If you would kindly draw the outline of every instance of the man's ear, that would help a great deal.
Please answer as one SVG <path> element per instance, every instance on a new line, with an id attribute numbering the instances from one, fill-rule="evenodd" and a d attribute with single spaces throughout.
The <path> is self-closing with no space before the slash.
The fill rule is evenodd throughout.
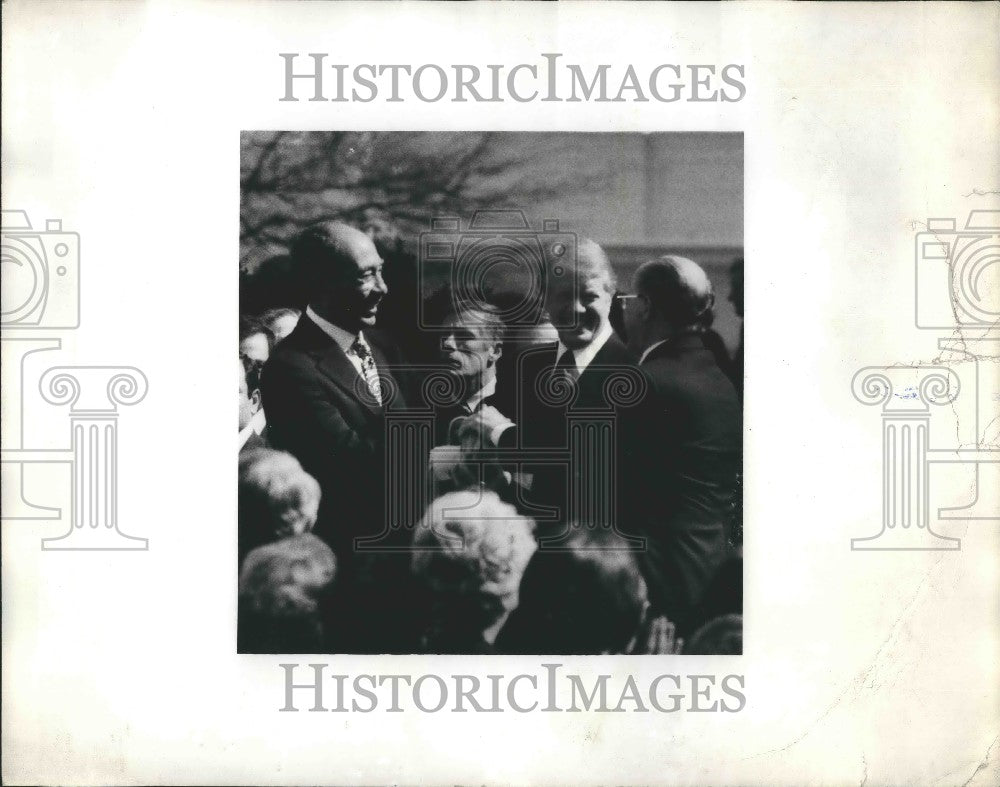
<path id="1" fill-rule="evenodd" d="M 260 411 L 262 404 L 262 397 L 259 389 L 254 389 L 249 398 L 251 405 L 251 412 L 255 414 Z"/>
<path id="2" fill-rule="evenodd" d="M 645 322 L 649 321 L 653 315 L 652 303 L 646 295 L 639 294 L 637 298 L 637 306 L 640 302 L 643 308 L 642 321 Z"/>

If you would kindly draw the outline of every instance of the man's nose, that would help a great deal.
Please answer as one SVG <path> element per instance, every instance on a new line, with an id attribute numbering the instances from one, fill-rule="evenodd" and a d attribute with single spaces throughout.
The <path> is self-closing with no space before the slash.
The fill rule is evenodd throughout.
<path id="1" fill-rule="evenodd" d="M 573 304 L 573 313 L 579 316 L 585 314 L 587 310 L 586 306 L 580 300 L 576 300 Z"/>
<path id="2" fill-rule="evenodd" d="M 375 283 L 375 290 L 383 295 L 387 294 L 388 288 L 383 277 L 381 272 L 376 274 Z"/>
<path id="3" fill-rule="evenodd" d="M 449 352 L 457 349 L 457 345 L 453 334 L 449 334 L 442 339 L 442 351 Z"/>

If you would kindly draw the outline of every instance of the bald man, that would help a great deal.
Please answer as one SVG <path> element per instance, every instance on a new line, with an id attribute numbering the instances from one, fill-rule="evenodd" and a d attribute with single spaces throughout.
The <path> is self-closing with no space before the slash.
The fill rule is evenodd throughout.
<path id="1" fill-rule="evenodd" d="M 291 249 L 294 268 L 308 288 L 309 303 L 295 329 L 276 347 L 264 370 L 262 384 L 273 446 L 291 452 L 322 485 L 322 507 L 314 532 L 333 546 L 346 568 L 350 565 L 356 536 L 377 535 L 383 523 L 384 421 L 386 409 L 405 406 L 389 367 L 400 363 L 395 350 L 374 328 L 380 303 L 388 290 L 382 276 L 382 261 L 371 239 L 363 232 L 338 222 L 324 222 L 305 229 Z"/>
<path id="2" fill-rule="evenodd" d="M 620 296 L 630 346 L 639 355 L 641 368 L 650 383 L 650 393 L 643 405 L 642 418 L 648 440 L 635 494 L 640 504 L 638 516 L 648 543 L 642 561 L 653 604 L 684 631 L 711 580 L 726 555 L 726 527 L 734 499 L 736 479 L 741 457 L 742 413 L 733 384 L 720 369 L 700 335 L 715 299 L 707 274 L 694 262 L 683 257 L 665 256 L 641 265 L 634 277 L 632 295 Z"/>

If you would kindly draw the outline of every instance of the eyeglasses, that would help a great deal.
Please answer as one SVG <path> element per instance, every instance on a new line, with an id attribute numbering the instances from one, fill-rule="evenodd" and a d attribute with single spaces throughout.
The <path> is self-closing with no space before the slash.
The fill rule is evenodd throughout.
<path id="1" fill-rule="evenodd" d="M 629 302 L 642 296 L 635 294 L 619 294 L 615 296 L 615 298 L 621 308 L 624 310 L 628 308 Z"/>

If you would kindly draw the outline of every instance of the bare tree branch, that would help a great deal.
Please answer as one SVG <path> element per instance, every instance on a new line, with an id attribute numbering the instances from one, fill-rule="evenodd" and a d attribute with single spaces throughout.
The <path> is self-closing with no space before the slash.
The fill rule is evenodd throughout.
<path id="1" fill-rule="evenodd" d="M 429 227 L 430 217 L 443 214 L 467 216 L 479 208 L 524 207 L 586 184 L 586 176 L 545 173 L 544 147 L 533 151 L 528 144 L 513 146 L 495 133 L 278 132 L 245 132 L 241 148 L 240 266 L 248 271 L 268 257 L 286 252 L 295 236 L 304 227 L 318 221 L 339 219 L 409 239 Z"/>

